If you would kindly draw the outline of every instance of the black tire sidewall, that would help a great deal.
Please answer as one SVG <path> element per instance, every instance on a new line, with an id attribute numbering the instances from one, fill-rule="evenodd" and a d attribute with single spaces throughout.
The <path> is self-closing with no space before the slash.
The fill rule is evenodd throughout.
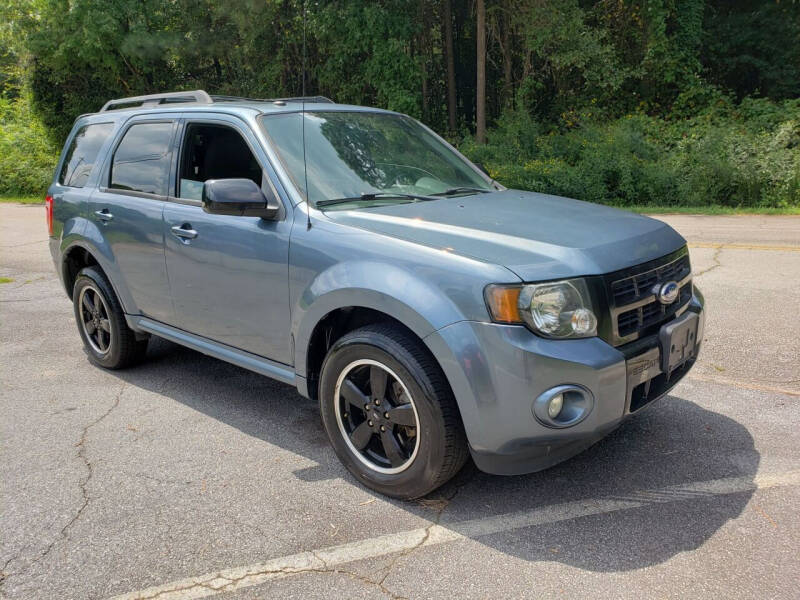
<path id="1" fill-rule="evenodd" d="M 81 270 L 77 277 L 73 290 L 73 302 L 74 312 L 78 329 L 89 359 L 98 366 L 109 368 L 117 368 L 123 361 L 123 355 L 122 332 L 127 326 L 124 316 L 111 286 L 101 272 L 91 266 Z M 109 310 L 110 338 L 110 351 L 104 354 L 98 353 L 92 346 L 87 338 L 82 322 L 81 308 L 79 302 L 81 291 L 86 287 L 94 287 L 103 297 Z"/>
<path id="2" fill-rule="evenodd" d="M 365 331 L 346 336 L 334 345 L 323 364 L 319 390 L 320 408 L 325 429 L 337 455 L 351 473 L 366 485 L 387 495 L 399 498 L 414 498 L 425 494 L 437 486 L 438 478 L 445 461 L 445 423 L 438 403 L 432 399 L 436 394 L 424 371 L 404 348 L 388 337 L 374 332 Z M 394 372 L 408 388 L 417 410 L 418 421 L 419 448 L 412 464 L 401 473 L 387 474 L 372 470 L 355 457 L 343 438 L 335 415 L 334 396 L 336 383 L 342 370 L 351 363 L 360 359 L 371 359 L 383 364 Z"/>

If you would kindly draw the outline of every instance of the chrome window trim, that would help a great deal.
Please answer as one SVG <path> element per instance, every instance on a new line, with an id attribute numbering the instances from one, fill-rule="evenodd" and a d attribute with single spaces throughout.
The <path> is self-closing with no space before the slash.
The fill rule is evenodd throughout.
<path id="1" fill-rule="evenodd" d="M 167 201 L 168 196 L 133 190 L 129 190 L 117 188 L 112 188 L 103 186 L 98 188 L 98 192 L 128 196 L 161 201 Z"/>

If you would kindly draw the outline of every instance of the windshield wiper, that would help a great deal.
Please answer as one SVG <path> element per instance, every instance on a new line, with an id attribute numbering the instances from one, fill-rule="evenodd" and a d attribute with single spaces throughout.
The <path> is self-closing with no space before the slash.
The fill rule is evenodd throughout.
<path id="1" fill-rule="evenodd" d="M 470 187 L 463 186 L 459 187 L 450 188 L 442 192 L 431 194 L 434 196 L 448 196 L 457 194 L 462 193 L 472 192 L 477 193 L 489 193 L 492 191 L 486 189 Z"/>
<path id="2" fill-rule="evenodd" d="M 436 199 L 429 196 L 414 194 L 394 192 L 370 192 L 359 195 L 361 196 L 321 200 L 316 202 L 316 207 L 328 206 L 350 202 L 359 201 L 369 201 L 384 198 L 408 198 L 417 201 L 431 201 Z"/>

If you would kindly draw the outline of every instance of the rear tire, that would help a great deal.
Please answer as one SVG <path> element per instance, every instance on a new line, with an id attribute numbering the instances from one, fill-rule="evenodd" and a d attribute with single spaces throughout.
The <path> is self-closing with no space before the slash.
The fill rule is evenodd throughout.
<path id="1" fill-rule="evenodd" d="M 456 402 L 439 366 L 420 341 L 398 326 L 391 324 L 374 324 L 352 331 L 336 341 L 323 362 L 319 388 L 320 408 L 325 429 L 337 455 L 350 472 L 365 485 L 383 494 L 397 498 L 410 499 L 426 495 L 452 478 L 464 464 L 468 456 L 466 437 Z"/>
<path id="2" fill-rule="evenodd" d="M 139 362 L 146 353 L 148 339 L 137 339 L 134 331 L 129 328 L 120 304 L 111 286 L 103 272 L 97 266 L 83 268 L 77 276 L 73 290 L 74 311 L 79 333 L 91 362 L 106 369 L 120 369 Z"/>

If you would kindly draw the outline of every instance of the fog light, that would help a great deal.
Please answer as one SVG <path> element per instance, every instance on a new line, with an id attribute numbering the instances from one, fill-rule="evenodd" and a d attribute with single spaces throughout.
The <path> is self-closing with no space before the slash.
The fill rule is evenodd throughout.
<path id="1" fill-rule="evenodd" d="M 571 427 L 583 421 L 592 411 L 594 403 L 594 397 L 590 390 L 577 384 L 563 384 L 549 389 L 535 399 L 532 406 L 532 411 L 537 421 L 548 427 L 558 429 Z"/>
<path id="2" fill-rule="evenodd" d="M 553 396 L 548 403 L 547 409 L 548 415 L 551 419 L 556 419 L 560 413 L 562 409 L 563 405 L 563 394 L 558 394 Z"/>

